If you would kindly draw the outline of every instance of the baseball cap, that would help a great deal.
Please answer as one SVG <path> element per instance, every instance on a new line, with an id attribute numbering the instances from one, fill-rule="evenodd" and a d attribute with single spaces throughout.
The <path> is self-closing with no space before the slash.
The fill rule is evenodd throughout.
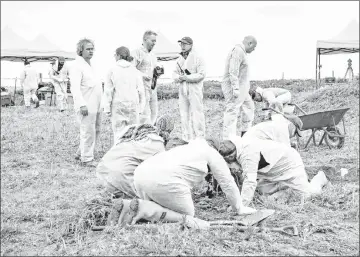
<path id="1" fill-rule="evenodd" d="M 177 41 L 180 42 L 188 44 L 193 44 L 193 40 L 189 37 L 184 37 L 180 40 Z"/>

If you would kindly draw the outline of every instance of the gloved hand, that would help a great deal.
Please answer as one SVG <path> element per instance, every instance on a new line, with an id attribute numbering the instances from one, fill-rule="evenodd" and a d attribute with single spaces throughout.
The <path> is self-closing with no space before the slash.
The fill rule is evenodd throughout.
<path id="1" fill-rule="evenodd" d="M 86 116 L 88 115 L 88 110 L 87 106 L 82 106 L 81 105 L 80 110 L 81 115 Z"/>

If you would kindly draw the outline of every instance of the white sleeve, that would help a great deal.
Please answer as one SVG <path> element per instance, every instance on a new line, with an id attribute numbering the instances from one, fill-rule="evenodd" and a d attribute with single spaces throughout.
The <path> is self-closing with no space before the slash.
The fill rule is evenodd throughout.
<path id="1" fill-rule="evenodd" d="M 221 187 L 231 205 L 233 210 L 238 213 L 241 209 L 242 205 L 242 199 L 238 188 L 225 161 L 221 155 L 217 151 L 210 146 L 208 149 L 208 164 L 211 171 Z"/>

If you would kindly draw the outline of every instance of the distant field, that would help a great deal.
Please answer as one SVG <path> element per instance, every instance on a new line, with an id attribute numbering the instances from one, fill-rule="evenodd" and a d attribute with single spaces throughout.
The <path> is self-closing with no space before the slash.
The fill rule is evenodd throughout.
<path id="1" fill-rule="evenodd" d="M 250 229 L 245 232 L 240 232 L 235 228 L 206 231 L 179 230 L 175 225 L 163 225 L 156 228 L 137 228 L 129 227 L 101 232 L 94 232 L 78 228 L 86 209 L 86 204 L 93 200 L 103 197 L 103 188 L 97 184 L 95 169 L 83 168 L 73 157 L 78 145 L 78 128 L 73 109 L 60 114 L 54 107 L 42 106 L 38 109 L 25 110 L 24 106 L 1 108 L 1 256 L 25 255 L 29 256 L 40 255 L 53 256 L 86 255 L 124 255 L 131 256 L 138 255 L 175 256 L 196 255 L 236 255 L 276 256 L 293 255 L 332 255 L 359 256 L 359 83 L 339 84 L 315 90 L 313 81 L 277 81 L 255 82 L 263 87 L 278 86 L 289 88 L 293 93 L 295 103 L 308 112 L 316 112 L 346 107 L 352 108 L 344 115 L 347 134 L 344 147 L 340 149 L 329 149 L 325 146 L 317 147 L 312 146 L 300 152 L 310 178 L 322 168 L 333 184 L 324 189 L 323 194 L 302 203 L 290 195 L 288 199 L 280 199 L 276 202 L 270 199 L 265 200 L 255 197 L 255 207 L 259 209 L 268 208 L 275 209 L 276 213 L 265 221 L 264 226 L 277 227 L 288 225 L 296 225 L 300 235 L 294 237 L 275 232 L 265 231 L 257 233 Z M 208 82 L 204 87 L 205 101 L 206 127 L 208 136 L 220 137 L 224 106 L 218 82 Z M 196 217 L 208 220 L 230 218 L 226 211 L 228 204 L 223 194 L 211 199 L 204 196 L 205 183 L 195 190 L 193 194 L 196 208 Z M 169 113 L 179 122 L 179 111 L 176 96 L 177 89 L 171 85 L 163 86 L 159 85 L 159 114 Z M 109 120 L 104 118 L 100 143 L 95 156 L 98 161 L 110 147 L 111 127 Z M 180 136 L 180 124 L 176 123 L 172 136 Z M 348 169 L 349 173 L 342 178 L 338 171 L 342 168 Z M 311 131 L 306 131 L 300 142 L 303 146 Z M 17 95 L 16 103 L 20 103 L 23 95 Z M 256 103 L 257 112 L 262 106 Z M 257 114 L 254 122 L 260 122 Z"/>

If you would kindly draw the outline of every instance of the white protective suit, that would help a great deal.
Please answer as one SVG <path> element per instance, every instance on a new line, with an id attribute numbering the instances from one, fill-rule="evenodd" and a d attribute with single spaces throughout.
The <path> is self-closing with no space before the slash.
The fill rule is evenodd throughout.
<path id="1" fill-rule="evenodd" d="M 66 108 L 67 96 L 67 79 L 68 81 L 67 74 L 67 68 L 65 68 L 66 62 L 60 71 L 58 71 L 58 66 L 59 64 L 58 59 L 55 64 L 50 67 L 48 74 L 50 79 L 51 79 L 54 86 L 55 91 L 57 99 L 56 103 L 60 110 L 64 110 Z"/>
<path id="2" fill-rule="evenodd" d="M 39 101 L 36 95 L 36 90 L 38 89 L 38 85 L 39 79 L 38 74 L 35 68 L 34 68 L 29 64 L 24 67 L 24 69 L 21 73 L 19 78 L 22 86 L 23 87 L 24 97 L 25 106 L 30 107 L 30 97 L 35 102 Z"/>
<path id="3" fill-rule="evenodd" d="M 254 118 L 255 105 L 249 94 L 250 83 L 248 79 L 248 63 L 244 45 L 241 43 L 235 46 L 230 52 L 227 57 L 225 66 L 225 70 L 222 83 L 221 85 L 225 100 L 226 109 L 224 114 L 223 133 L 223 140 L 227 139 L 231 136 L 235 136 L 237 131 L 237 119 L 240 112 L 240 120 L 242 121 L 241 130 L 243 132 L 247 131 L 252 125 Z"/>
<path id="4" fill-rule="evenodd" d="M 91 66 L 80 56 L 78 56 L 69 69 L 69 75 L 71 83 L 71 89 L 74 101 L 74 108 L 77 113 L 78 119 L 80 126 L 80 145 L 76 155 L 81 155 L 81 162 L 87 162 L 94 160 L 94 149 L 100 133 L 101 117 L 101 113 L 102 85 L 100 80 L 97 76 L 92 66 Z M 88 110 L 88 115 L 86 116 L 81 115 L 80 110 L 81 106 L 86 106 Z"/>
<path id="5" fill-rule="evenodd" d="M 128 125 L 137 124 L 140 122 L 139 117 L 139 113 L 142 113 L 145 107 L 146 102 L 144 90 L 143 81 L 137 69 L 129 62 L 125 60 L 118 60 L 113 68 L 108 72 L 104 88 L 104 112 L 111 112 L 112 122 L 112 127 L 114 135 L 114 142 L 116 142 L 117 135 Z"/>
<path id="6" fill-rule="evenodd" d="M 173 73 L 173 78 L 179 89 L 179 108 L 181 120 L 182 140 L 188 141 L 199 137 L 201 138 L 205 137 L 205 119 L 203 103 L 203 81 L 206 75 L 204 60 L 199 56 L 197 52 L 192 49 L 185 60 L 181 54 L 177 61 L 176 68 Z M 187 69 L 191 74 L 186 76 L 186 81 L 179 82 L 179 76 L 184 74 L 181 73 Z"/>
<path id="7" fill-rule="evenodd" d="M 291 188 L 307 196 L 315 192 L 313 186 L 308 182 L 308 178 L 300 154 L 294 149 L 284 144 L 269 140 L 263 140 L 254 138 L 244 137 L 243 138 L 236 136 L 229 139 L 235 144 L 237 152 L 237 162 L 240 166 L 243 173 L 244 181 L 242 187 L 241 195 L 243 199 L 243 204 L 247 205 L 252 201 L 255 190 L 258 187 L 259 192 L 266 194 L 271 194 L 281 189 L 285 189 L 287 187 Z M 260 157 L 260 153 L 262 154 L 265 160 L 269 165 L 263 167 L 259 167 Z"/>
<path id="8" fill-rule="evenodd" d="M 158 153 L 165 151 L 164 139 L 155 133 L 145 135 L 145 137 L 139 140 L 133 140 L 124 142 L 117 140 L 114 145 L 102 158 L 97 167 L 96 174 L 104 183 L 105 188 L 111 193 L 115 194 L 122 192 L 131 197 L 136 197 L 136 192 L 133 181 L 134 171 L 143 161 Z M 128 126 L 123 130 L 125 131 L 132 126 Z"/>
<path id="9" fill-rule="evenodd" d="M 158 114 L 158 104 L 157 87 L 152 90 L 151 87 L 151 83 L 152 81 L 154 68 L 157 66 L 157 59 L 154 53 L 149 51 L 143 46 L 133 51 L 132 51 L 131 55 L 134 59 L 132 63 L 133 63 L 136 68 L 142 73 L 150 77 L 150 82 L 143 79 L 145 94 L 145 98 L 146 102 L 144 111 L 140 116 L 140 124 L 154 124 L 157 118 Z"/>
<path id="10" fill-rule="evenodd" d="M 287 146 L 291 146 L 290 134 L 289 129 L 289 121 L 280 114 L 275 114 L 277 115 L 273 115 L 275 119 L 267 121 L 261 122 L 253 126 L 243 135 L 244 139 L 247 138 L 251 139 L 252 138 L 275 141 L 286 145 Z"/>
<path id="11" fill-rule="evenodd" d="M 256 87 L 256 92 L 260 94 L 263 99 L 263 102 L 265 102 L 265 107 L 270 107 L 278 111 L 283 112 L 285 105 L 291 102 L 291 94 L 288 90 L 281 88 L 264 88 Z"/>
<path id="12" fill-rule="evenodd" d="M 195 212 L 191 192 L 195 185 L 202 182 L 210 170 L 221 186 L 234 211 L 239 212 L 242 207 L 242 201 L 239 190 L 235 182 L 225 161 L 219 153 L 207 143 L 205 139 L 199 138 L 189 142 L 189 144 L 176 147 L 164 152 L 157 154 L 141 163 L 135 170 L 134 175 L 134 183 L 137 194 L 141 199 L 153 201 L 164 207 L 177 212 L 193 216 Z"/>

